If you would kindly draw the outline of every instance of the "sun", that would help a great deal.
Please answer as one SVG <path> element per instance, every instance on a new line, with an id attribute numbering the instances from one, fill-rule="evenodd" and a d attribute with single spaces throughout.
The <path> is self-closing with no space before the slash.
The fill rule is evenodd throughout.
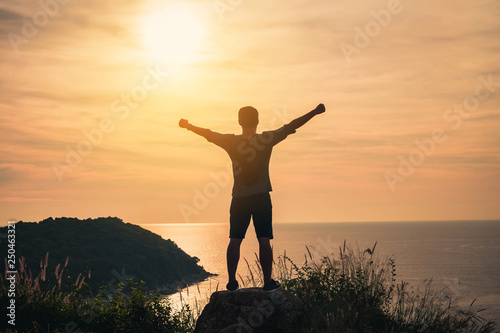
<path id="1" fill-rule="evenodd" d="M 144 45 L 148 50 L 149 56 L 152 60 L 169 64 L 185 64 L 195 61 L 199 56 L 199 52 L 205 36 L 205 30 L 201 20 L 196 14 L 195 10 L 185 4 L 176 4 L 154 13 L 149 16 L 144 20 L 143 29 L 143 41 Z"/>

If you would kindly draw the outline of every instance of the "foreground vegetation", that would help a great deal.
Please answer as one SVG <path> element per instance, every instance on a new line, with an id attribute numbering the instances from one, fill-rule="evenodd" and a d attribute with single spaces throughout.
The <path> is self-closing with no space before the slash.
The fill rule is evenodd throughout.
<path id="1" fill-rule="evenodd" d="M 349 249 L 344 243 L 338 255 L 314 256 L 310 251 L 307 262 L 299 268 L 286 255 L 279 257 L 275 264 L 275 275 L 285 288 L 301 298 L 306 306 L 304 333 L 315 332 L 454 332 L 493 332 L 495 323 L 481 318 L 472 306 L 465 310 L 455 308 L 452 301 L 433 291 L 429 282 L 422 290 L 410 290 L 406 283 L 396 281 L 396 269 L 393 259 L 379 260 L 373 256 L 376 247 L 362 251 Z M 92 291 L 79 275 L 75 281 L 63 274 L 66 265 L 58 265 L 53 273 L 48 274 L 46 262 L 42 262 L 42 270 L 37 276 L 33 276 L 21 259 L 18 271 L 16 290 L 16 332 L 173 332 L 178 333 L 193 332 L 199 309 L 192 309 L 186 304 L 179 310 L 156 294 L 149 292 L 143 283 L 137 283 L 132 280 L 112 286 L 105 286 L 96 292 Z M 244 286 L 257 286 L 263 283 L 257 261 L 254 266 L 248 263 L 248 275 L 239 278 Z M 0 306 L 5 309 L 8 301 L 5 276 L 1 277 Z M 1 331 L 15 332 L 6 322 L 2 321 Z M 55 279 L 48 279 L 49 274 Z"/>
<path id="2" fill-rule="evenodd" d="M 304 301 L 307 310 L 305 332 L 413 332 L 480 333 L 493 332 L 495 324 L 493 321 L 487 321 L 478 315 L 482 310 L 474 311 L 473 304 L 466 310 L 455 308 L 452 299 L 433 291 L 430 280 L 422 290 L 410 290 L 405 282 L 396 283 L 396 268 L 393 258 L 380 261 L 374 257 L 375 247 L 362 251 L 346 248 L 345 242 L 336 259 L 331 255 L 319 258 L 312 256 L 308 249 L 309 261 L 299 268 L 292 261 L 285 257 L 278 261 L 280 278 L 284 287 L 295 294 Z"/>
<path id="3" fill-rule="evenodd" d="M 179 310 L 174 310 L 171 305 L 163 300 L 159 293 L 151 293 L 145 286 L 144 282 L 137 283 L 132 279 L 114 284 L 107 284 L 94 293 L 81 275 L 74 280 L 64 273 L 67 263 L 63 265 L 57 265 L 53 273 L 47 272 L 47 260 L 42 260 L 40 273 L 35 277 L 21 258 L 19 264 L 15 292 L 16 308 L 15 327 L 2 320 L 0 326 L 0 332 L 125 332 L 149 332 L 181 333 L 194 331 L 195 319 L 187 305 Z M 3 309 L 7 308 L 9 302 L 7 273 L 4 277 L 0 276 L 0 305 Z"/>

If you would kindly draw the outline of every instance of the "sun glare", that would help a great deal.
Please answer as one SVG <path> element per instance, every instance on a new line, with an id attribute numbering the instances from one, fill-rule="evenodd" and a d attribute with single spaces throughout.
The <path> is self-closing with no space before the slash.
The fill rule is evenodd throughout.
<path id="1" fill-rule="evenodd" d="M 184 64 L 194 61 L 199 55 L 199 51 L 204 38 L 205 32 L 203 24 L 193 9 L 186 5 L 179 4 L 168 7 L 147 17 L 144 22 L 143 31 L 143 39 L 144 45 L 148 48 L 150 57 L 155 61 L 159 61 L 169 63 Z"/>

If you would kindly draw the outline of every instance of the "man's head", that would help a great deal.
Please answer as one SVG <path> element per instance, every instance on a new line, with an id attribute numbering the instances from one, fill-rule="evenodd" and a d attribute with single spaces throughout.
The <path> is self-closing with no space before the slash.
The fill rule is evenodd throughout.
<path id="1" fill-rule="evenodd" d="M 246 128 L 257 127 L 257 126 L 259 122 L 258 115 L 258 111 L 253 107 L 249 106 L 245 106 L 240 109 L 238 115 L 239 124 L 244 128 Z"/>

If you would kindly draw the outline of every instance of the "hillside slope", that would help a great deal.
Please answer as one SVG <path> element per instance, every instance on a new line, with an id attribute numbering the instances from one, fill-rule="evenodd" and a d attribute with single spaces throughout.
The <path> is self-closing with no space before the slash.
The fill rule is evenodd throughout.
<path id="1" fill-rule="evenodd" d="M 128 277 L 135 277 L 138 281 L 143 280 L 148 288 L 154 290 L 176 289 L 177 283 L 182 285 L 204 279 L 210 275 L 197 263 L 199 259 L 188 255 L 173 242 L 131 223 L 124 223 L 121 219 L 114 217 L 81 220 L 74 218 L 64 218 L 51 218 L 38 222 L 25 222 L 21 221 L 16 224 L 16 258 L 25 257 L 27 266 L 35 273 L 39 272 L 41 260 L 45 258 L 48 251 L 48 273 L 52 275 L 57 264 L 63 265 L 69 256 L 69 261 L 64 274 L 76 279 L 79 273 L 86 274 L 90 270 L 92 278 L 85 280 L 94 287 L 111 284 L 115 284 Z M 0 233 L 7 234 L 7 227 L 0 228 Z M 6 246 L 6 242 L 2 242 L 2 247 Z M 6 249 L 1 253 L 7 253 Z"/>

